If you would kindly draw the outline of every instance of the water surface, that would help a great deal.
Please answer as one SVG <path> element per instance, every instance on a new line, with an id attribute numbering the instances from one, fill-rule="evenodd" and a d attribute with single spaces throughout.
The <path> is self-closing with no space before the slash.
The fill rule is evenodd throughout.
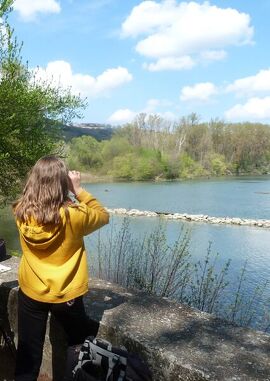
<path id="1" fill-rule="evenodd" d="M 142 210 L 177 213 L 204 214 L 220 217 L 227 217 L 259 218 L 270 219 L 270 176 L 262 176 L 260 177 L 243 177 L 175 182 L 154 182 L 144 183 L 140 182 L 130 183 L 85 184 L 86 188 L 98 196 L 108 208 L 134 208 Z"/>
<path id="2" fill-rule="evenodd" d="M 270 219 L 270 176 L 246 177 L 222 179 L 196 180 L 181 182 L 147 183 L 116 183 L 84 184 L 85 188 L 92 193 L 106 206 L 110 208 L 118 208 L 122 207 L 174 213 L 205 214 L 212 216 L 253 218 L 260 219 Z M 245 226 L 219 225 L 173 221 L 167 221 L 165 226 L 168 244 L 172 244 L 177 238 L 182 225 L 191 230 L 190 250 L 193 262 L 204 259 L 210 241 L 212 244 L 212 252 L 221 254 L 217 266 L 217 270 L 221 268 L 229 258 L 231 261 L 228 294 L 233 293 L 233 287 L 237 285 L 240 273 L 246 261 L 248 262 L 246 275 L 245 286 L 248 293 L 252 294 L 255 288 L 270 279 L 270 229 Z M 19 250 L 18 236 L 10 208 L 6 208 L 0 212 L 0 237 L 5 238 L 8 249 Z M 141 240 L 145 234 L 151 232 L 158 223 L 159 218 L 130 217 L 130 226 L 133 236 Z M 89 255 L 90 263 L 95 263 L 97 232 L 85 238 L 86 245 Z M 270 297 L 270 287 L 269 285 L 262 299 L 259 302 L 261 309 Z M 116 229 L 121 226 L 124 217 L 114 216 L 112 219 Z M 110 226 L 106 226 L 101 231 L 101 236 L 104 241 L 108 237 Z"/>

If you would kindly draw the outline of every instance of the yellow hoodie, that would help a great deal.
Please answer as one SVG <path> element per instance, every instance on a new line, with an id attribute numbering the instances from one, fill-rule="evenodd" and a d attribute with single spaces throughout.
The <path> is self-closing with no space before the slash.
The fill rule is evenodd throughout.
<path id="1" fill-rule="evenodd" d="M 68 207 L 68 216 L 66 216 L 65 210 L 61 207 L 60 212 L 62 223 L 58 225 L 38 225 L 33 221 L 26 223 L 17 222 L 23 254 L 20 264 L 19 271 L 19 284 L 23 292 L 32 299 L 39 301 L 53 303 L 61 303 L 70 300 L 86 293 L 88 289 L 88 276 L 86 252 L 84 245 L 83 236 L 88 235 L 109 222 L 109 214 L 91 194 L 83 190 L 77 197 L 79 203 L 77 207 L 72 206 Z"/>

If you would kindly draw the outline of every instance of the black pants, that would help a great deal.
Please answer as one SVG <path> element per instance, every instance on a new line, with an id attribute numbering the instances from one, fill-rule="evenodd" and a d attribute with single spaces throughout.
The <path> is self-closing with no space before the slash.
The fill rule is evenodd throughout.
<path id="1" fill-rule="evenodd" d="M 45 303 L 33 300 L 27 296 L 19 289 L 18 298 L 18 342 L 17 357 L 15 375 L 15 381 L 36 381 L 38 377 L 42 359 L 43 348 L 45 337 L 47 321 L 49 311 L 63 327 L 67 335 L 68 346 L 82 343 L 89 333 L 90 327 L 89 319 L 86 315 L 82 297 L 77 298 L 65 303 Z"/>

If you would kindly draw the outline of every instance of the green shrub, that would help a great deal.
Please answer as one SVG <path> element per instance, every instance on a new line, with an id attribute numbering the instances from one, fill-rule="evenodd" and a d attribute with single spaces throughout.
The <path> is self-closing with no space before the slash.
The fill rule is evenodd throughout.
<path id="1" fill-rule="evenodd" d="M 112 164 L 112 170 L 107 173 L 111 175 L 113 176 L 113 177 L 121 179 L 130 180 L 133 178 L 133 166 L 134 158 L 135 160 L 134 154 L 130 153 L 123 156 L 119 156 L 114 158 Z"/>
<path id="2" fill-rule="evenodd" d="M 184 153 L 180 156 L 179 161 L 180 161 L 179 168 L 179 177 L 182 178 L 191 178 L 195 177 L 204 176 L 208 174 L 208 172 L 203 168 L 201 164 L 192 159 L 187 153 Z"/>
<path id="3" fill-rule="evenodd" d="M 72 168 L 84 171 L 92 171 L 96 169 L 101 167 L 102 163 L 102 158 L 100 150 L 100 144 L 97 140 L 90 136 L 82 136 L 77 138 L 73 138 L 70 143 L 68 153 L 67 162 L 70 168 Z"/>
<path id="4" fill-rule="evenodd" d="M 227 170 L 227 166 L 226 164 L 224 155 L 222 155 L 215 153 L 213 153 L 208 156 L 208 158 L 210 166 L 209 171 L 210 169 L 211 174 L 213 174 L 217 176 L 225 175 Z"/>

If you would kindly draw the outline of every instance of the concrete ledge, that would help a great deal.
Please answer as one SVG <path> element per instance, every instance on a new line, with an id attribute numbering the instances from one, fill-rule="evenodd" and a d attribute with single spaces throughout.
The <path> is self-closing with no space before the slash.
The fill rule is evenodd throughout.
<path id="1" fill-rule="evenodd" d="M 106 338 L 116 345 L 124 345 L 131 351 L 137 352 L 147 361 L 154 373 L 154 380 L 171 380 L 196 381 L 202 380 L 243 381 L 270 380 L 270 336 L 254 330 L 241 328 L 227 323 L 213 316 L 163 298 L 159 298 L 134 291 L 128 291 L 111 283 L 91 278 L 90 285 L 90 292 L 86 295 L 85 300 L 88 312 L 94 324 L 98 330 L 98 335 Z M 54 370 L 54 380 L 61 380 L 63 367 L 65 342 L 63 333 L 60 328 L 51 322 L 51 338 L 47 335 L 42 368 L 42 374 L 52 378 L 51 355 L 57 365 L 62 364 L 62 369 Z M 12 266 L 12 271 L 0 274 L 0 303 L 6 303 L 10 325 L 16 334 L 16 290 L 14 281 L 17 272 L 18 258 L 11 258 L 3 263 Z"/>

